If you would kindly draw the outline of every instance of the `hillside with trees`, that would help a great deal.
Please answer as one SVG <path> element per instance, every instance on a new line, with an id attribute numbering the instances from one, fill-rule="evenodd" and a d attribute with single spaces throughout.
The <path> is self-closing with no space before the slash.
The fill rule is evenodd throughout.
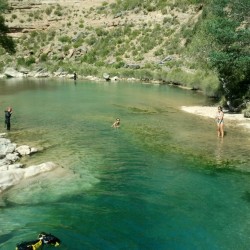
<path id="1" fill-rule="evenodd" d="M 82 76 L 91 75 L 101 77 L 104 72 L 123 78 L 135 78 L 144 81 L 157 81 L 179 85 L 202 91 L 208 96 L 219 99 L 233 111 L 239 111 L 245 107 L 250 98 L 250 30 L 249 22 L 250 0 L 152 0 L 148 1 L 136 0 L 97 0 L 61 1 L 9 0 L 7 4 L 6 0 L 0 0 L 0 71 L 4 73 L 5 67 L 12 67 L 16 69 L 25 68 L 31 70 L 43 69 L 49 72 L 56 72 L 61 71 L 71 73 L 75 71 Z"/>

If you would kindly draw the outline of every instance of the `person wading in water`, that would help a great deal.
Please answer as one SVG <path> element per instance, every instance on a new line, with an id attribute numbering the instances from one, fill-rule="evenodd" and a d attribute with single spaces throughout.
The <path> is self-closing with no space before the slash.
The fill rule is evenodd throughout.
<path id="1" fill-rule="evenodd" d="M 222 111 L 222 107 L 220 106 L 219 105 L 218 110 L 216 117 L 217 129 L 217 133 L 218 137 L 219 137 L 223 138 L 224 136 L 224 112 Z"/>

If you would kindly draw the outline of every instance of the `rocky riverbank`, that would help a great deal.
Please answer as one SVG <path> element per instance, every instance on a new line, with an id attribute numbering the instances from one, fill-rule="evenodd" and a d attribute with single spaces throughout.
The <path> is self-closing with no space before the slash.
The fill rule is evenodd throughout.
<path id="1" fill-rule="evenodd" d="M 39 79 L 44 78 L 57 78 L 74 79 L 75 76 L 74 73 L 70 73 L 66 71 L 65 71 L 61 68 L 54 72 L 50 72 L 43 68 L 41 68 L 34 70 L 33 71 L 25 68 L 21 68 L 18 70 L 14 68 L 8 67 L 1 73 L 0 74 L 0 79 L 14 79 L 35 78 Z M 93 76 L 85 76 L 77 75 L 78 80 L 79 79 L 85 79 L 95 81 L 99 81 L 103 80 L 108 81 L 112 81 L 123 80 L 121 79 L 120 79 L 116 76 L 112 76 L 108 73 L 104 73 L 102 78 L 100 78 Z M 138 80 L 134 78 L 130 80 Z M 128 80 L 130 79 L 125 79 Z"/>
<path id="2" fill-rule="evenodd" d="M 19 162 L 21 158 L 26 155 L 31 155 L 39 151 L 35 148 L 25 145 L 18 146 L 10 141 L 10 140 L 6 138 L 6 134 L 2 133 L 0 136 L 0 193 L 9 188 L 19 183 L 23 180 L 40 174 L 41 173 L 54 170 L 58 166 L 52 162 L 47 162 L 37 165 L 25 166 Z"/>

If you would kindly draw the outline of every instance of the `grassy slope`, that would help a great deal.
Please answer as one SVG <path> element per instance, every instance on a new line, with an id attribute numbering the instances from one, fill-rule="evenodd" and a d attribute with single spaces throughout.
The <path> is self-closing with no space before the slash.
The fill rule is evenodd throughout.
<path id="1" fill-rule="evenodd" d="M 78 74 L 100 76 L 104 72 L 123 77 L 133 77 L 148 80 L 156 80 L 179 83 L 189 87 L 201 89 L 209 95 L 213 95 L 218 85 L 217 76 L 202 62 L 193 57 L 201 43 L 205 43 L 202 34 L 197 33 L 197 27 L 202 20 L 203 7 L 194 0 L 171 1 L 166 0 L 144 1 L 139 0 L 109 1 L 96 0 L 92 1 L 57 1 L 59 4 L 43 4 L 39 6 L 33 5 L 31 9 L 27 8 L 18 9 L 18 7 L 30 6 L 31 0 L 21 1 L 8 1 L 14 7 L 11 12 L 5 16 L 8 26 L 17 31 L 11 35 L 16 37 L 17 52 L 15 56 L 6 55 L 4 51 L 0 51 L 0 56 L 3 67 L 7 65 L 19 68 L 23 66 L 33 68 L 38 67 L 45 67 L 51 71 L 55 71 L 60 67 L 69 72 L 77 70 Z M 139 66 L 141 69 L 133 69 L 134 65 Z M 18 33 L 17 28 L 21 28 L 22 32 Z"/>

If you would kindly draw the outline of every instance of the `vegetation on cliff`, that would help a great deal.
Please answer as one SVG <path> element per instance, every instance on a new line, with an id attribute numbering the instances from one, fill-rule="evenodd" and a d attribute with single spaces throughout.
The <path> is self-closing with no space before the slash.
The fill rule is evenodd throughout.
<path id="1" fill-rule="evenodd" d="M 30 68 L 42 67 L 50 71 L 57 71 L 59 68 L 70 73 L 77 71 L 79 75 L 95 75 L 100 76 L 105 72 L 122 77 L 134 77 L 143 80 L 156 80 L 178 84 L 203 91 L 209 96 L 222 98 L 234 110 L 243 107 L 250 94 L 250 51 L 249 45 L 250 37 L 249 22 L 250 4 L 249 0 L 156 0 L 147 1 L 137 0 L 113 0 L 100 2 L 92 1 L 86 1 L 78 6 L 72 4 L 67 6 L 60 1 L 56 4 L 43 4 L 36 8 L 28 8 L 32 1 L 24 0 L 17 4 L 27 4 L 21 8 L 15 8 L 16 1 L 8 0 L 12 11 L 4 14 L 11 32 L 21 30 L 20 35 L 15 38 L 17 52 L 14 57 L 0 49 L 0 57 L 5 63 L 1 65 L 2 69 L 7 65 L 17 68 L 24 66 Z M 7 32 L 5 26 L 0 26 L 0 30 Z M 5 6 L 4 1 L 0 0 L 1 6 Z"/>
<path id="2" fill-rule="evenodd" d="M 200 50 L 207 50 L 205 58 L 204 53 L 200 53 L 200 61 L 202 60 L 210 67 L 216 69 L 217 74 L 220 81 L 220 85 L 218 91 L 225 97 L 225 101 L 229 108 L 236 111 L 240 110 L 250 98 L 250 27 L 249 23 L 250 1 L 246 0 L 213 0 L 205 9 L 203 13 L 203 20 L 200 24 L 198 34 L 201 34 L 206 39 L 200 46 Z"/>
<path id="3" fill-rule="evenodd" d="M 3 0 L 1 0 L 0 3 L 0 46 L 10 53 L 12 53 L 11 54 L 15 52 L 15 48 L 14 43 L 11 37 L 7 36 L 7 34 L 9 30 L 5 23 L 5 20 L 2 14 L 6 9 L 7 11 L 8 6 L 7 2 Z"/>

